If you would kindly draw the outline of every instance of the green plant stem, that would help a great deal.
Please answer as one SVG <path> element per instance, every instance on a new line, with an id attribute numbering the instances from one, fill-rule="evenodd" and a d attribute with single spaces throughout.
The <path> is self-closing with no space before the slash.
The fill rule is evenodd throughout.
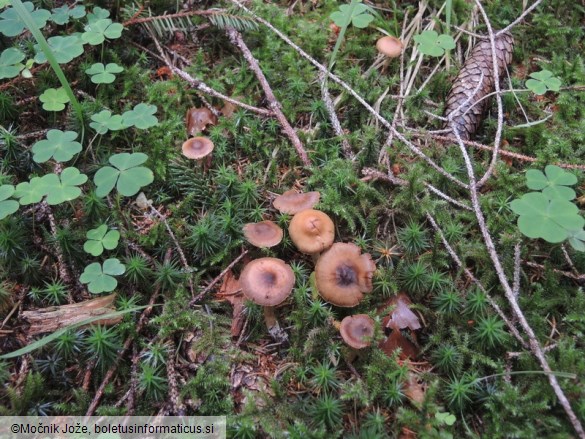
<path id="1" fill-rule="evenodd" d="M 83 143 L 84 135 L 84 121 L 82 108 L 75 96 L 65 75 L 51 49 L 43 35 L 36 26 L 34 20 L 23 4 L 21 0 L 10 0 L 13 7 L 27 27 L 39 45 L 51 67 L 65 90 L 75 111 L 81 127 L 81 143 Z"/>
<path id="2" fill-rule="evenodd" d="M 337 38 L 331 57 L 328 68 L 329 71 L 331 71 L 333 65 L 347 29 L 348 29 L 351 19 L 348 23 L 341 27 L 340 31 Z M 355 0 L 352 0 L 349 6 L 349 10 L 347 13 L 347 17 L 352 17 L 355 6 L 359 3 Z M 324 79 L 327 80 L 327 77 Z"/>

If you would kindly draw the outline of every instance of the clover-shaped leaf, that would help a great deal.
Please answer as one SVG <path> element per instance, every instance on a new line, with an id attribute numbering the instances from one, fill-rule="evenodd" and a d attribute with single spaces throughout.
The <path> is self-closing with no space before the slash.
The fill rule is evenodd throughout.
<path id="1" fill-rule="evenodd" d="M 356 0 L 352 0 L 349 5 L 341 5 L 338 11 L 333 12 L 330 16 L 331 20 L 333 20 L 336 25 L 340 27 L 346 27 L 350 24 L 358 28 L 366 28 L 375 18 L 369 13 L 372 9 L 368 6 L 363 4 Z"/>
<path id="2" fill-rule="evenodd" d="M 86 13 L 85 11 L 85 7 L 79 5 L 72 8 L 66 5 L 60 7 L 52 9 L 51 20 L 55 23 L 59 25 L 63 25 L 68 23 L 68 21 L 72 18 L 78 19 L 84 17 Z"/>
<path id="3" fill-rule="evenodd" d="M 140 165 L 148 159 L 148 155 L 141 153 L 123 153 L 110 156 L 109 161 L 113 166 L 106 166 L 97 171 L 94 177 L 94 182 L 97 186 L 96 193 L 98 196 L 103 197 L 109 194 L 115 186 L 120 194 L 124 196 L 132 196 L 139 192 L 140 188 L 153 182 L 154 178 L 152 171 L 149 169 Z"/>
<path id="4" fill-rule="evenodd" d="M 109 39 L 115 39 L 120 37 L 123 29 L 123 25 L 119 23 L 113 23 L 111 19 L 104 18 L 93 21 L 84 27 L 85 32 L 81 35 L 82 41 L 91 45 L 98 45 L 104 42 L 106 38 Z"/>
<path id="5" fill-rule="evenodd" d="M 559 78 L 553 76 L 553 73 L 547 70 L 542 70 L 542 71 L 530 73 L 530 77 L 533 78 L 526 81 L 526 87 L 534 93 L 538 95 L 542 95 L 549 91 L 560 91 L 561 82 Z"/>
<path id="6" fill-rule="evenodd" d="M 14 193 L 14 198 L 19 198 L 18 202 L 23 206 L 30 204 L 39 203 L 48 192 L 48 189 L 43 177 L 33 177 L 30 181 L 26 181 L 18 184 Z"/>
<path id="7" fill-rule="evenodd" d="M 569 237 L 569 231 L 582 229 L 585 224 L 585 220 L 578 213 L 578 209 L 576 205 L 564 199 L 550 199 L 542 193 L 536 192 L 531 192 L 511 202 L 510 207 L 516 214 L 520 215 L 517 223 L 520 230 L 525 236 L 532 238 L 542 238 L 551 243 L 558 243 L 563 241 Z"/>
<path id="8" fill-rule="evenodd" d="M 70 35 L 68 36 L 56 36 L 48 38 L 47 42 L 56 59 L 59 64 L 63 64 L 68 63 L 84 53 L 83 43 L 79 35 Z M 34 59 L 38 63 L 43 63 L 47 61 L 45 53 L 41 50 L 39 45 L 35 45 L 36 54 Z"/>
<path id="9" fill-rule="evenodd" d="M 127 126 L 134 126 L 140 129 L 147 129 L 158 124 L 158 120 L 154 114 L 157 110 L 157 106 L 141 103 L 136 105 L 133 110 L 127 111 L 122 114 L 122 118 L 124 122 Z"/>
<path id="10" fill-rule="evenodd" d="M 15 9 L 11 7 L 0 13 L 0 33 L 2 33 L 8 37 L 12 37 L 17 36 L 24 30 L 26 26 Z M 34 6 L 32 2 L 24 2 L 23 4 L 25 8 L 30 14 L 34 21 L 35 27 L 40 29 L 45 26 L 47 21 L 50 17 L 50 12 L 41 8 L 33 12 Z"/>
<path id="11" fill-rule="evenodd" d="M 32 152 L 34 153 L 33 160 L 38 163 L 43 163 L 52 158 L 58 162 L 65 162 L 70 160 L 78 153 L 82 150 L 82 146 L 79 142 L 73 141 L 77 138 L 78 133 L 71 131 L 64 131 L 52 129 L 48 131 L 46 140 L 39 141 L 33 145 Z"/>
<path id="12" fill-rule="evenodd" d="M 85 267 L 84 271 L 80 277 L 80 282 L 84 284 L 88 284 L 88 290 L 92 293 L 96 294 L 113 291 L 117 285 L 117 280 L 112 276 L 117 276 L 123 274 L 125 271 L 125 266 L 116 258 L 111 258 L 104 261 L 103 266 L 97 262 L 91 264 Z"/>
<path id="13" fill-rule="evenodd" d="M 47 174 L 42 178 L 47 190 L 47 195 L 46 202 L 50 205 L 54 205 L 75 199 L 81 195 L 81 190 L 78 186 L 86 182 L 88 178 L 85 174 L 81 174 L 78 168 L 70 167 L 64 169 L 60 175 L 54 174 Z"/>
<path id="14" fill-rule="evenodd" d="M 422 53 L 426 55 L 438 57 L 443 55 L 446 50 L 455 49 L 455 43 L 453 39 L 450 35 L 444 34 L 440 35 L 436 32 L 432 30 L 427 30 L 418 35 L 414 36 L 414 40 L 418 43 L 418 50 Z"/>
<path id="15" fill-rule="evenodd" d="M 103 110 L 98 113 L 91 116 L 91 120 L 94 120 L 88 125 L 91 127 L 99 134 L 105 134 L 109 131 L 115 131 L 122 130 L 129 127 L 129 125 L 126 125 L 123 120 L 121 115 L 117 114 L 112 115 L 112 112 L 107 110 Z"/>
<path id="16" fill-rule="evenodd" d="M 110 12 L 109 11 L 98 6 L 93 9 L 92 12 L 87 14 L 87 19 L 89 24 L 93 23 L 101 19 L 106 19 L 110 16 Z"/>
<path id="17" fill-rule="evenodd" d="M 578 251 L 585 252 L 585 230 L 572 230 L 567 233 L 569 234 L 568 241 L 573 248 Z"/>
<path id="18" fill-rule="evenodd" d="M 105 67 L 103 63 L 95 63 L 89 68 L 84 72 L 91 76 L 91 81 L 96 84 L 107 84 L 112 83 L 115 79 L 115 73 L 121 73 L 124 69 L 120 66 L 114 63 L 108 63 Z"/>
<path id="19" fill-rule="evenodd" d="M 4 79 L 16 77 L 25 66 L 21 62 L 25 59 L 25 54 L 17 48 L 9 48 L 4 50 L 0 56 L 0 79 Z"/>
<path id="20" fill-rule="evenodd" d="M 576 194 L 574 190 L 568 187 L 577 183 L 577 178 L 574 174 L 570 173 L 555 165 L 548 165 L 545 169 L 545 173 L 539 170 L 530 170 L 526 172 L 526 179 L 527 185 L 530 189 L 541 190 L 550 200 L 557 198 L 571 200 L 575 198 Z"/>
<path id="21" fill-rule="evenodd" d="M 69 98 L 66 92 L 63 87 L 57 89 L 51 88 L 47 89 L 39 98 L 43 104 L 42 106 L 44 110 L 49 111 L 60 111 L 65 108 L 65 104 L 69 102 Z"/>
<path id="22" fill-rule="evenodd" d="M 451 426 L 455 423 L 456 419 L 456 417 L 452 414 L 448 412 L 436 412 L 435 414 L 435 418 L 436 418 L 438 422 L 446 425 Z"/>
<path id="23" fill-rule="evenodd" d="M 15 190 L 14 186 L 10 185 L 2 185 L 0 188 L 0 220 L 17 211 L 19 207 L 19 203 L 17 201 L 8 199 L 14 194 Z"/>
<path id="24" fill-rule="evenodd" d="M 90 230 L 86 233 L 87 240 L 84 245 L 84 251 L 94 256 L 98 256 L 103 253 L 104 249 L 111 250 L 117 247 L 120 237 L 120 233 L 116 230 L 112 230 L 108 231 L 107 225 L 103 224 L 98 227 L 98 228 Z"/>

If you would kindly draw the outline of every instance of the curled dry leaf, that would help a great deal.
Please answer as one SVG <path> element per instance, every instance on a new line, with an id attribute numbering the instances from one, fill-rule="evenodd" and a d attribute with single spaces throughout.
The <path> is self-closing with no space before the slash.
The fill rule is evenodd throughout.
<path id="1" fill-rule="evenodd" d="M 236 279 L 232 271 L 230 269 L 225 276 L 219 290 L 216 295 L 219 299 L 228 301 L 233 307 L 231 330 L 232 337 L 238 337 L 242 330 L 244 322 L 244 297 L 238 279 Z"/>
<path id="2" fill-rule="evenodd" d="M 408 328 L 414 331 L 421 328 L 420 322 L 418 316 L 410 310 L 409 306 L 411 302 L 407 295 L 403 293 L 401 293 L 391 299 L 387 304 L 387 306 L 395 306 L 390 315 L 385 318 L 382 325 L 387 328 L 400 329 Z"/>
<path id="3" fill-rule="evenodd" d="M 189 136 L 194 136 L 198 133 L 204 131 L 209 124 L 214 125 L 217 123 L 217 118 L 206 106 L 201 108 L 192 108 L 187 111 L 186 116 L 186 122 L 187 132 Z"/>

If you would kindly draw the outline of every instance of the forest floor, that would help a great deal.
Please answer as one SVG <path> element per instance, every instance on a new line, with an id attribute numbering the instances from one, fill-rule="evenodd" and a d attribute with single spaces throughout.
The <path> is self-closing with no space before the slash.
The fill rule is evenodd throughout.
<path id="1" fill-rule="evenodd" d="M 585 3 L 572 1 L 452 0 L 369 2 L 320 0 L 281 2 L 246 1 L 128 2 L 3 1 L 0 22 L 0 375 L 0 415 L 227 415 L 229 437 L 322 438 L 585 437 L 585 235 L 582 209 L 585 204 Z M 332 220 L 330 236 L 357 255 L 326 274 L 319 273 L 342 245 L 321 254 L 301 249 L 289 225 L 300 219 L 273 201 L 288 190 L 320 193 L 316 208 Z M 259 258 L 279 258 L 293 275 L 291 295 L 266 307 L 249 299 L 248 292 L 281 277 L 264 271 L 250 288 L 240 275 Z M 264 249 L 251 245 L 246 224 L 272 220 L 285 232 L 282 242 Z M 358 326 L 364 348 L 349 347 L 340 334 L 340 321 L 362 313 L 373 326 Z M 383 35 L 399 38 L 402 46 L 394 59 L 377 53 L 376 43 Z M 480 111 L 459 132 L 456 113 L 482 97 Z M 356 291 L 337 306 L 324 285 L 330 280 L 339 292 L 356 283 Z M 184 144 L 190 136 L 205 137 L 215 144 L 210 156 L 192 158 L 207 140 Z M 472 57 L 498 79 L 469 70 Z M 515 44 L 500 48 L 501 29 L 511 32 Z M 446 101 L 463 89 L 454 107 Z M 482 55 L 472 50 L 480 43 L 486 48 Z"/>

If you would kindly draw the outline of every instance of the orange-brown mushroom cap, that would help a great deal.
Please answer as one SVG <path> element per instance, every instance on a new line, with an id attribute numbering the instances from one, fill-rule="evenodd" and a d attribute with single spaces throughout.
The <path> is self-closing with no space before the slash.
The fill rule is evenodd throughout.
<path id="1" fill-rule="evenodd" d="M 376 47 L 379 52 L 386 56 L 390 58 L 394 58 L 399 57 L 403 49 L 403 45 L 400 39 L 396 38 L 392 36 L 385 36 L 377 40 Z"/>
<path id="2" fill-rule="evenodd" d="M 283 238 L 283 230 L 275 223 L 271 221 L 263 221 L 261 222 L 244 224 L 243 229 L 244 235 L 247 241 L 253 245 L 261 248 L 268 247 L 272 247 L 280 243 Z"/>
<path id="3" fill-rule="evenodd" d="M 244 295 L 259 305 L 268 306 L 276 306 L 285 300 L 290 294 L 293 288 L 295 280 L 294 274 L 290 266 L 286 264 L 281 259 L 267 257 L 254 260 L 247 264 L 240 276 L 239 281 Z"/>
<path id="4" fill-rule="evenodd" d="M 198 160 L 203 158 L 210 154 L 213 150 L 214 146 L 213 142 L 209 139 L 205 137 L 193 137 L 184 142 L 182 146 L 182 151 L 184 156 L 190 159 L 196 159 Z"/>
<path id="5" fill-rule="evenodd" d="M 312 209 L 307 209 L 296 214 L 292 219 L 288 228 L 291 239 L 300 252 L 307 254 L 317 254 L 327 249 L 333 244 L 335 233 L 335 228 L 333 222 L 329 216 L 323 212 Z"/>
<path id="6" fill-rule="evenodd" d="M 316 191 L 304 193 L 297 193 L 293 190 L 289 190 L 276 197 L 273 202 L 273 206 L 282 213 L 290 214 L 294 215 L 304 210 L 311 209 L 319 202 L 320 197 L 320 193 Z"/>
<path id="7" fill-rule="evenodd" d="M 350 346 L 356 349 L 361 349 L 370 345 L 371 343 L 371 338 L 374 333 L 374 322 L 367 314 L 358 314 L 353 316 L 347 316 L 342 320 L 340 328 L 340 333 L 344 341 Z"/>
<path id="8" fill-rule="evenodd" d="M 217 122 L 217 118 L 213 112 L 205 107 L 200 108 L 192 108 L 187 111 L 186 116 L 186 122 L 187 132 L 189 136 L 193 136 L 198 133 L 203 131 L 210 124 L 215 125 Z"/>
<path id="9" fill-rule="evenodd" d="M 360 254 L 359 246 L 349 243 L 335 243 L 331 248 L 320 256 L 315 268 L 315 274 L 316 284 L 320 295 L 328 302 L 341 307 L 354 307 L 363 299 L 363 293 L 371 292 L 373 288 L 372 279 L 376 266 L 369 254 Z"/>

